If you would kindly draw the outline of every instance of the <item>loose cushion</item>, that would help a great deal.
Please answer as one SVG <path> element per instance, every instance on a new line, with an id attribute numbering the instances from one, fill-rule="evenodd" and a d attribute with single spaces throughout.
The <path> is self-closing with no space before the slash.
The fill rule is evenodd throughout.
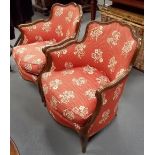
<path id="1" fill-rule="evenodd" d="M 42 48 L 49 45 L 53 45 L 56 43 L 53 41 L 41 41 L 43 42 L 38 42 L 30 44 L 25 45 L 21 45 L 14 48 L 13 51 L 13 55 L 15 60 L 20 67 L 21 68 L 25 71 L 29 73 L 31 73 L 35 75 L 39 75 L 43 68 L 46 62 L 46 58 L 43 52 L 42 53 Z"/>

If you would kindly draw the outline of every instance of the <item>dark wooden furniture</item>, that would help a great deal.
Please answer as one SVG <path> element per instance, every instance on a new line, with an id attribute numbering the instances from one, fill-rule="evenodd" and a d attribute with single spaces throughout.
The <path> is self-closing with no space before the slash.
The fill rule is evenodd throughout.
<path id="1" fill-rule="evenodd" d="M 91 12 L 91 20 L 95 20 L 97 7 L 97 0 L 79 0 L 75 2 L 78 3 L 81 5 L 82 5 L 83 11 L 87 11 L 87 10 Z"/>
<path id="2" fill-rule="evenodd" d="M 11 138 L 10 140 L 10 155 L 20 155 L 17 147 L 15 143 Z"/>
<path id="3" fill-rule="evenodd" d="M 129 11 L 137 13 L 144 14 L 144 0 L 112 0 L 112 6 L 118 8 Z"/>
<path id="4" fill-rule="evenodd" d="M 35 0 L 35 2 L 34 6 L 35 10 L 41 12 L 45 15 L 49 15 L 49 10 L 53 3 L 58 1 L 46 0 Z"/>
<path id="5" fill-rule="evenodd" d="M 125 6 L 128 6 L 140 9 L 144 9 L 144 0 L 112 0 L 113 4 L 113 6 L 118 5 L 116 4 L 120 5 L 121 4 Z"/>
<path id="6" fill-rule="evenodd" d="M 45 15 L 49 15 L 49 11 L 51 7 L 54 3 L 59 3 L 66 4 L 72 2 L 71 0 L 54 0 L 56 1 L 50 0 L 35 0 L 35 4 L 34 6 L 35 10 L 36 10 L 43 13 Z M 91 13 L 91 20 L 95 20 L 96 14 L 97 4 L 97 0 L 74 0 L 73 2 L 77 3 L 78 4 L 82 5 L 83 10 L 84 12 L 86 11 L 90 11 Z"/>

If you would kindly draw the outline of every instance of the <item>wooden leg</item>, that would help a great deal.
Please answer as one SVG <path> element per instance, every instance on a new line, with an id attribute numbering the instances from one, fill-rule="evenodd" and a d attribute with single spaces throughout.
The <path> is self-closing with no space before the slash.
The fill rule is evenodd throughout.
<path id="1" fill-rule="evenodd" d="M 86 148 L 88 143 L 88 138 L 84 136 L 79 137 L 81 138 L 81 142 L 82 152 L 85 153 L 86 152 Z"/>
<path id="2" fill-rule="evenodd" d="M 36 80 L 36 84 L 38 88 L 41 99 L 42 103 L 43 101 L 44 107 L 46 107 L 46 103 L 44 95 L 42 88 L 42 85 L 40 81 L 41 81 L 41 76 L 39 76 L 37 82 Z"/>
<path id="3" fill-rule="evenodd" d="M 12 49 L 13 47 L 14 46 L 10 45 L 10 49 L 11 47 L 10 52 L 10 58 L 12 54 Z M 10 72 L 13 72 L 13 70 L 11 66 L 11 61 L 10 63 Z"/>
<path id="4" fill-rule="evenodd" d="M 46 102 L 43 94 L 41 90 L 40 89 L 39 87 L 39 91 L 40 93 L 41 99 L 44 105 L 45 108 L 46 106 Z"/>
<path id="5" fill-rule="evenodd" d="M 46 107 L 46 103 L 44 101 L 44 107 Z"/>
<path id="6" fill-rule="evenodd" d="M 97 0 L 91 0 L 91 20 L 95 20 L 96 14 Z"/>
<path id="7" fill-rule="evenodd" d="M 118 110 L 118 106 L 115 114 L 115 116 L 117 116 Z"/>
<path id="8" fill-rule="evenodd" d="M 10 64 L 10 72 L 13 72 L 13 70 Z"/>

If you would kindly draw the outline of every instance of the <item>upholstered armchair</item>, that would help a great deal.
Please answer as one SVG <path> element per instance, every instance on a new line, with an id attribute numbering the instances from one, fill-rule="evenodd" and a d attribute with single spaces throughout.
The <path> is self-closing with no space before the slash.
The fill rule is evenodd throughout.
<path id="1" fill-rule="evenodd" d="M 124 88 L 128 75 L 131 70 L 133 62 L 139 46 L 140 41 L 136 39 L 130 27 L 119 22 L 102 23 L 94 21 L 88 24 L 86 30 L 83 40 L 79 42 L 75 41 L 62 46 L 51 48 L 45 48 L 47 60 L 46 68 L 40 76 L 38 82 L 42 99 L 47 107 L 47 109 L 56 121 L 63 125 L 73 129 L 80 135 L 82 147 L 82 152 L 85 152 L 87 143 L 90 137 L 94 135 L 109 124 L 116 116 L 118 108 L 118 103 Z"/>
<path id="2" fill-rule="evenodd" d="M 56 3 L 52 6 L 51 10 L 51 14 L 48 20 L 39 20 L 29 24 L 23 24 L 19 26 L 19 29 L 22 35 L 22 37 L 18 46 L 16 46 L 13 50 L 13 56 L 23 79 L 34 82 L 36 82 L 36 81 L 44 66 L 46 62 L 46 58 L 41 49 L 47 46 L 57 46 L 62 44 L 71 40 L 74 40 L 78 34 L 80 23 L 82 16 L 82 11 L 81 6 L 76 4 L 77 3 L 70 3 L 66 5 L 64 5 Z"/>

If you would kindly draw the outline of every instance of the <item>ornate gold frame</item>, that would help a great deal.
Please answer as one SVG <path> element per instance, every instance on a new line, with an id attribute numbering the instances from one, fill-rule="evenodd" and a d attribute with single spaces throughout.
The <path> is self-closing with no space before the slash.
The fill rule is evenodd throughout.
<path id="1" fill-rule="evenodd" d="M 99 24 L 106 25 L 113 23 L 118 23 L 123 26 L 125 26 L 129 28 L 133 38 L 137 42 L 137 46 L 133 57 L 128 70 L 126 71 L 120 76 L 119 77 L 108 84 L 104 86 L 104 88 L 96 90 L 95 96 L 96 96 L 97 101 L 95 110 L 90 119 L 88 119 L 88 120 L 84 127 L 82 127 L 79 133 L 81 139 L 82 151 L 84 153 L 86 152 L 86 148 L 88 140 L 89 139 L 87 135 L 88 131 L 90 127 L 94 122 L 101 109 L 103 99 L 102 97 L 102 93 L 105 91 L 114 87 L 122 81 L 127 78 L 132 68 L 133 63 L 135 60 L 139 49 L 141 44 L 141 40 L 136 37 L 135 32 L 130 26 L 126 24 L 119 21 L 116 21 L 112 20 L 114 21 L 104 22 L 92 21 L 87 25 L 85 34 L 82 40 L 81 41 L 73 40 L 67 43 L 68 44 L 63 44 L 59 46 L 53 47 L 47 47 L 43 49 L 43 53 L 44 52 L 46 56 L 47 62 L 43 70 L 38 79 L 38 86 L 40 94 L 45 106 L 46 106 L 46 103 L 44 95 L 41 81 L 41 77 L 43 73 L 50 71 L 50 69 L 52 65 L 52 61 L 50 57 L 50 53 L 55 51 L 56 50 L 60 50 L 75 43 L 80 43 L 84 42 L 87 36 L 88 32 L 88 28 L 90 24 L 94 22 Z"/>

